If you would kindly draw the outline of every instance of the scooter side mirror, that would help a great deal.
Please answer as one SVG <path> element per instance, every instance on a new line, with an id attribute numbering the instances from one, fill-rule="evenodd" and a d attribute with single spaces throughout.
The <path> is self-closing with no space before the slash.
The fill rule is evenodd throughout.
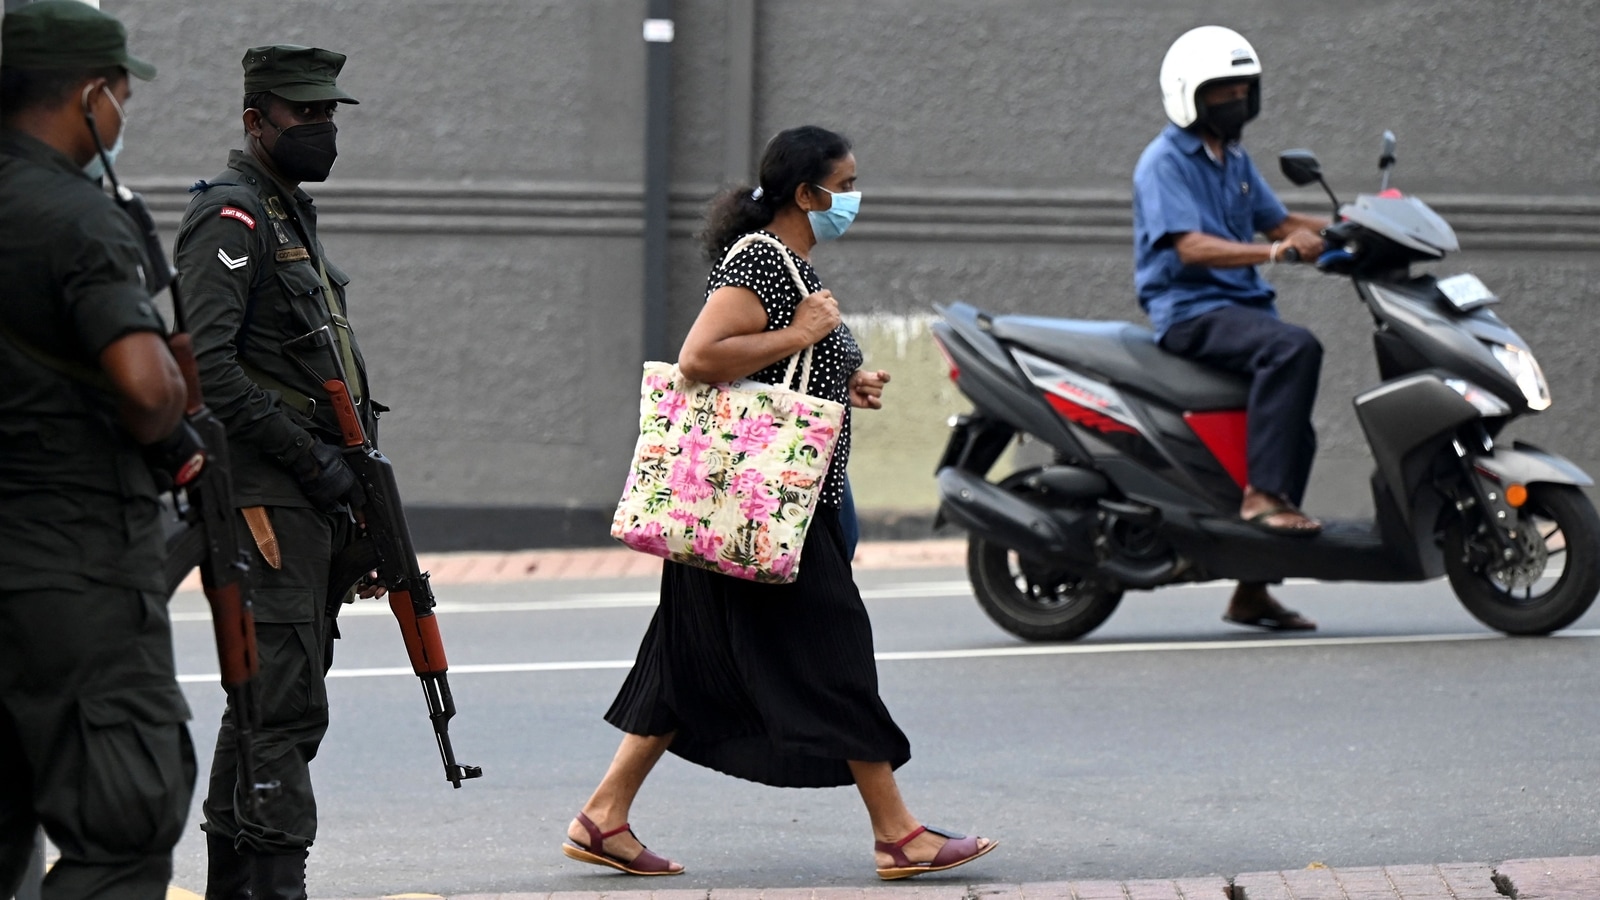
<path id="1" fill-rule="evenodd" d="M 1382 175 L 1380 192 L 1388 191 L 1391 174 L 1396 162 L 1396 138 L 1392 131 L 1385 130 L 1383 134 L 1382 149 L 1379 164 Z"/>
<path id="2" fill-rule="evenodd" d="M 1312 151 L 1305 149 L 1294 149 L 1282 152 L 1279 158 L 1281 172 L 1290 182 L 1297 186 L 1304 186 L 1322 181 L 1322 173 L 1320 162 Z"/>

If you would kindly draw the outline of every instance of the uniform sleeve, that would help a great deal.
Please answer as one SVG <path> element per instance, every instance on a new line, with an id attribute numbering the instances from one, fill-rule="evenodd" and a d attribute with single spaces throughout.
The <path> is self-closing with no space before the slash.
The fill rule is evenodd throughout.
<path id="1" fill-rule="evenodd" d="M 792 320 L 800 299 L 796 294 L 797 289 L 778 249 L 763 241 L 749 245 L 711 273 L 708 288 L 708 294 L 723 286 L 735 286 L 744 288 L 756 294 L 768 317 L 767 330 L 776 330 L 787 326 Z"/>
<path id="2" fill-rule="evenodd" d="M 1139 166 L 1134 176 L 1134 194 L 1138 227 L 1136 238 L 1141 249 L 1149 249 L 1161 243 L 1168 237 L 1203 230 L 1201 213 L 1190 185 L 1174 159 L 1167 154 L 1150 159 Z"/>
<path id="3" fill-rule="evenodd" d="M 142 243 L 125 214 L 113 208 L 107 215 L 87 217 L 79 223 L 78 248 L 63 273 L 64 305 L 77 333 L 80 344 L 89 356 L 96 357 L 108 346 L 128 334 L 136 332 L 165 333 L 166 327 L 152 302 L 147 284 L 147 263 Z"/>
<path id="4" fill-rule="evenodd" d="M 1257 233 L 1269 232 L 1284 222 L 1288 215 L 1288 210 L 1262 176 L 1252 161 L 1250 165 L 1251 195 L 1253 199 L 1252 210 L 1252 226 Z"/>
<path id="5" fill-rule="evenodd" d="M 310 444 L 310 434 L 280 409 L 275 396 L 252 382 L 239 366 L 236 347 L 255 278 L 270 251 L 261 231 L 269 226 L 263 214 L 218 190 L 217 196 L 203 195 L 191 204 L 177 238 L 175 256 L 204 396 L 233 439 L 256 446 L 264 454 L 281 459 Z"/>

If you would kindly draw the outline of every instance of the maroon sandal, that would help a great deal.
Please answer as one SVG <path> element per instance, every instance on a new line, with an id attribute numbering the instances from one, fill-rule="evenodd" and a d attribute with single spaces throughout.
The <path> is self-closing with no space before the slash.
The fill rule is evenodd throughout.
<path id="1" fill-rule="evenodd" d="M 896 842 L 875 841 L 875 850 L 890 855 L 894 865 L 877 868 L 877 875 L 884 880 L 897 880 L 921 874 L 948 870 L 972 861 L 984 855 L 997 847 L 999 842 L 991 842 L 984 847 L 979 844 L 980 838 L 976 836 L 965 836 L 926 826 L 920 826 Z M 946 842 L 931 861 L 918 863 L 913 862 L 906 857 L 903 850 L 904 846 L 925 832 L 929 832 L 945 837 Z"/>
<path id="2" fill-rule="evenodd" d="M 603 843 L 606 838 L 626 832 L 632 834 L 630 826 L 625 823 L 612 831 L 602 832 L 584 813 L 579 812 L 576 818 L 589 834 L 589 843 L 585 846 L 570 838 L 562 846 L 562 851 L 567 857 L 581 862 L 613 868 L 631 875 L 647 876 L 680 874 L 685 870 L 681 867 L 674 869 L 671 861 L 644 848 L 633 860 L 625 860 L 605 852 Z"/>

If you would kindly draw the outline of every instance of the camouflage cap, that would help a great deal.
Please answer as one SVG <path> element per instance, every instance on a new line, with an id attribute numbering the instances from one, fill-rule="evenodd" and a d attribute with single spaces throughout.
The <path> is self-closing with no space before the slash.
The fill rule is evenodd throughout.
<path id="1" fill-rule="evenodd" d="M 300 103 L 331 100 L 348 103 L 359 102 L 337 86 L 336 79 L 346 60 L 345 55 L 324 49 L 283 44 L 254 47 L 246 51 L 243 60 L 245 93 L 269 92 L 292 102 Z"/>
<path id="2" fill-rule="evenodd" d="M 10 68 L 48 70 L 97 68 L 116 65 L 143 80 L 153 79 L 157 73 L 153 64 L 129 55 L 126 45 L 126 29 L 117 19 L 79 0 L 38 0 L 6 13 L 0 23 L 0 64 Z"/>

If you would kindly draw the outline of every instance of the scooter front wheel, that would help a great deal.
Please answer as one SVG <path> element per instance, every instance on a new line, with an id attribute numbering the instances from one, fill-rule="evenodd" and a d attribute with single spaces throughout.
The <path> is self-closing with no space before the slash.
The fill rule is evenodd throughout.
<path id="1" fill-rule="evenodd" d="M 1103 624 L 1116 608 L 1122 597 L 1121 590 L 1024 557 L 1007 547 L 974 536 L 969 539 L 968 570 L 977 600 L 987 615 L 1007 632 L 1029 641 L 1068 641 L 1084 636 Z"/>
<path id="2" fill-rule="evenodd" d="M 1461 603 L 1472 615 L 1487 626 L 1511 635 L 1545 635 L 1569 626 L 1589 609 L 1600 590 L 1600 518 L 1586 495 L 1577 487 L 1544 484 L 1530 486 L 1527 500 L 1519 510 L 1517 559 L 1504 562 L 1483 562 L 1489 552 L 1474 545 L 1460 520 L 1446 528 L 1444 547 L 1446 570 L 1449 582 Z"/>

